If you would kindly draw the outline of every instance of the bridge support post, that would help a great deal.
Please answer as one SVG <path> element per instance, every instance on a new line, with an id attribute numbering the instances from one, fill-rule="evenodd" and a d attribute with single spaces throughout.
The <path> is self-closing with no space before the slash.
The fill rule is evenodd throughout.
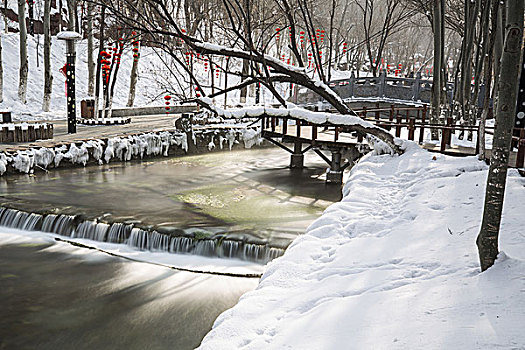
<path id="1" fill-rule="evenodd" d="M 294 147 L 293 152 L 291 156 L 290 168 L 295 169 L 300 169 L 304 168 L 304 155 L 302 152 L 302 143 L 300 142 L 294 142 Z"/>
<path id="2" fill-rule="evenodd" d="M 328 183 L 341 184 L 343 179 L 343 171 L 341 167 L 342 156 L 340 150 L 332 150 L 332 158 L 331 165 L 327 172 L 326 178 L 326 182 Z"/>

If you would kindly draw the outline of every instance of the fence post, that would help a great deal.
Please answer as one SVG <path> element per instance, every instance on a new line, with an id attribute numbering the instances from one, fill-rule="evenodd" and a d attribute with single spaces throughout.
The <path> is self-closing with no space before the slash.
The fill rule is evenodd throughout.
<path id="1" fill-rule="evenodd" d="M 395 135 L 396 137 L 400 137 L 401 135 L 401 129 L 402 117 L 399 113 L 396 118 L 396 128 Z"/>
<path id="2" fill-rule="evenodd" d="M 408 137 L 408 139 L 412 141 L 414 140 L 415 128 L 415 117 L 409 117 Z"/>
<path id="3" fill-rule="evenodd" d="M 417 72 L 415 81 L 414 82 L 414 99 L 415 101 L 419 101 L 421 98 L 421 81 L 422 75 L 421 77 L 421 72 Z"/>
<path id="4" fill-rule="evenodd" d="M 283 127 L 282 131 L 283 135 L 286 135 L 287 133 L 288 124 L 288 120 L 289 119 L 285 118 L 283 120 Z"/>
<path id="5" fill-rule="evenodd" d="M 453 122 L 453 118 L 451 117 L 447 117 L 447 120 L 446 125 L 451 129 L 448 129 L 447 138 L 447 145 L 451 146 L 451 142 L 452 136 L 453 135 L 455 130 L 452 128 Z"/>
<path id="6" fill-rule="evenodd" d="M 355 78 L 355 74 L 352 70 L 351 75 L 349 81 L 349 89 L 350 97 L 353 97 L 354 95 L 354 89 L 356 77 Z"/>
<path id="7" fill-rule="evenodd" d="M 422 144 L 424 139 L 424 129 L 425 131 L 424 125 L 426 122 L 426 120 L 427 108 L 425 104 L 423 107 L 421 119 L 421 125 L 419 137 L 419 143 Z"/>
<path id="8" fill-rule="evenodd" d="M 391 130 L 391 125 L 394 119 L 395 107 L 392 103 L 389 114 L 389 122 L 390 122 L 387 128 L 385 129 L 390 130 Z"/>
<path id="9" fill-rule="evenodd" d="M 379 82 L 379 97 L 384 97 L 386 89 L 386 71 L 387 70 L 383 69 L 380 71 Z"/>
<path id="10" fill-rule="evenodd" d="M 440 150 L 441 152 L 445 151 L 446 147 L 448 143 L 449 132 L 448 125 L 445 125 L 442 129 L 442 134 Z M 448 124 L 448 122 L 446 123 Z"/>

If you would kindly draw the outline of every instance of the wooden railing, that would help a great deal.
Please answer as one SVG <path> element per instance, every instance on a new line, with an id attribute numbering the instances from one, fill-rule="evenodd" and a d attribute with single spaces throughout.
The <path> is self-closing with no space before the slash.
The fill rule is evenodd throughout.
<path id="1" fill-rule="evenodd" d="M 388 108 L 368 108 L 354 109 L 355 113 L 363 119 L 387 130 L 394 130 L 395 137 L 401 137 L 402 131 L 407 130 L 407 140 L 415 141 L 416 131 L 419 130 L 418 143 L 423 144 L 425 130 L 438 130 L 441 134 L 439 152 L 445 153 L 450 148 L 453 134 L 458 131 L 465 133 L 475 133 L 476 141 L 475 154 L 479 154 L 479 126 L 473 125 L 462 125 L 455 123 L 451 117 L 446 118 L 443 124 L 430 123 L 428 115 L 429 111 L 426 106 L 416 107 L 396 107 L 392 105 Z M 267 117 L 261 119 L 261 125 L 264 130 L 275 132 L 280 125 L 280 134 L 314 142 L 327 142 L 326 136 L 320 140 L 318 127 L 325 133 L 334 133 L 331 142 L 339 142 L 341 133 L 349 132 L 344 125 L 320 124 L 310 123 L 296 118 L 286 117 Z M 513 137 L 513 145 L 518 149 L 515 167 L 523 168 L 525 160 L 525 129 L 520 129 L 518 135 Z M 488 134 L 493 134 L 494 127 L 486 126 L 484 131 Z M 362 135 L 356 135 L 356 142 L 362 142 Z M 295 133 L 289 134 L 289 127 L 295 127 Z M 295 125 L 288 125 L 288 120 L 295 120 Z M 302 127 L 308 126 L 308 136 Z"/>

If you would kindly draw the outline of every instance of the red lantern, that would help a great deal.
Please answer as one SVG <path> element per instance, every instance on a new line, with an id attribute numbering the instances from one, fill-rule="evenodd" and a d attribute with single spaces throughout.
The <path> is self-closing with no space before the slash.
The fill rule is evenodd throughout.
<path id="1" fill-rule="evenodd" d="M 169 111 L 170 109 L 169 105 L 168 107 L 167 105 L 165 108 L 166 111 Z"/>
<path id="2" fill-rule="evenodd" d="M 169 99 L 170 101 L 171 97 L 170 95 L 166 95 L 165 97 L 164 95 L 164 99 L 168 101 Z"/>

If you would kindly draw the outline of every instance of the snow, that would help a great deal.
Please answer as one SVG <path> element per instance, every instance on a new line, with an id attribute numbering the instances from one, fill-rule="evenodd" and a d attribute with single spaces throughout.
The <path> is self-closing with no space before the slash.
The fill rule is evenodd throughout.
<path id="1" fill-rule="evenodd" d="M 103 164 L 103 159 L 107 164 L 112 160 L 117 159 L 124 161 L 129 161 L 134 157 L 142 159 L 145 155 L 149 156 L 156 155 L 168 156 L 169 148 L 174 145 L 186 151 L 188 150 L 187 137 L 185 133 L 163 131 L 158 133 L 154 132 L 128 136 L 124 137 L 116 137 L 108 139 L 107 142 L 95 139 L 76 144 L 62 145 L 58 147 L 49 147 L 31 148 L 21 151 L 17 151 L 13 154 L 7 153 L 0 153 L 0 175 L 4 174 L 8 164 L 18 171 L 24 173 L 31 173 L 34 167 L 38 166 L 46 169 L 50 164 L 54 163 L 57 168 L 65 158 L 72 164 L 80 164 L 84 166 L 92 159 L 99 164 Z"/>
<path id="2" fill-rule="evenodd" d="M 268 264 L 256 290 L 245 294 L 236 306 L 219 316 L 210 332 L 202 342 L 200 349 L 348 349 L 495 349 L 519 349 L 525 344 L 523 325 L 525 321 L 525 268 L 523 200 L 525 181 L 514 169 L 509 172 L 500 240 L 501 252 L 495 266 L 481 274 L 475 241 L 481 221 L 487 166 L 474 157 L 457 158 L 426 152 L 411 142 L 406 142 L 406 151 L 402 156 L 367 155 L 352 170 L 343 191 L 344 200 L 333 205 L 300 236 L 294 241 L 283 256 Z"/>
<path id="3" fill-rule="evenodd" d="M 73 31 L 61 31 L 63 32 L 59 32 L 56 36 L 58 40 L 79 40 L 83 37 L 78 33 Z"/>

